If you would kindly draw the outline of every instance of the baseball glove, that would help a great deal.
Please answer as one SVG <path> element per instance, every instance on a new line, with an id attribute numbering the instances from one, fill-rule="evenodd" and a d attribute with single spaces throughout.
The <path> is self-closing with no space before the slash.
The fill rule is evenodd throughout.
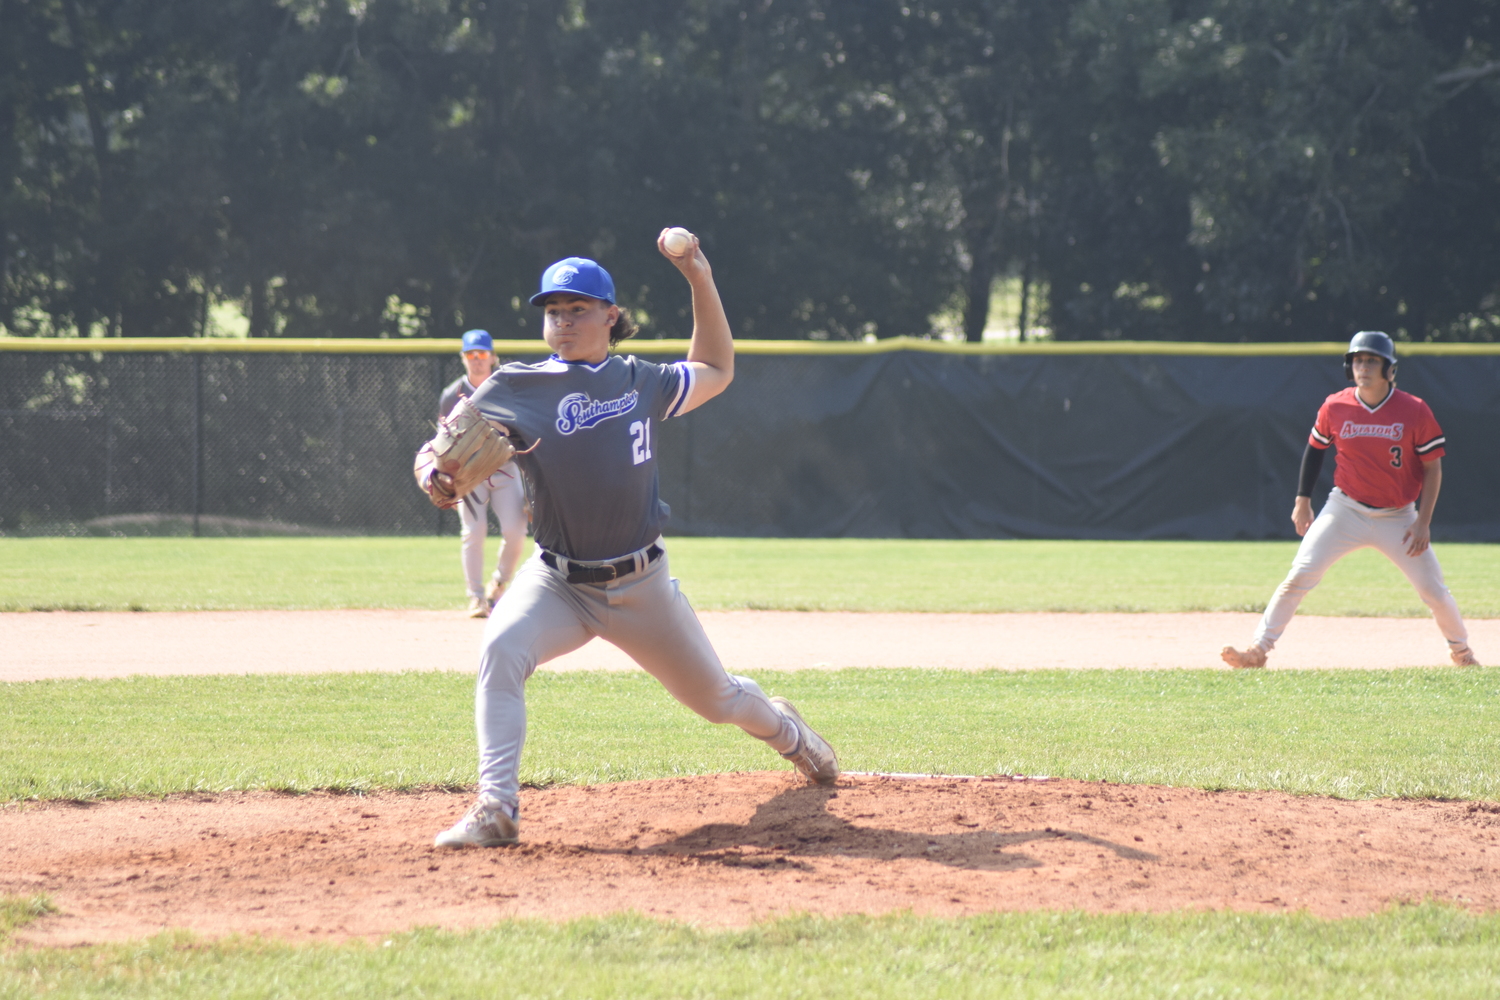
<path id="1" fill-rule="evenodd" d="M 505 428 L 486 419 L 465 396 L 439 424 L 435 436 L 417 452 L 413 471 L 417 483 L 436 506 L 446 509 L 456 507 L 466 496 L 518 454 L 524 454 L 533 449 L 518 451 L 509 438 Z"/>

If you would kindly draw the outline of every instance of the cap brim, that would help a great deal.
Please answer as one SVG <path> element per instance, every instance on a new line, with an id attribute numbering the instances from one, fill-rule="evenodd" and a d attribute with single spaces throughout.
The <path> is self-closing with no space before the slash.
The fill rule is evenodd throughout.
<path id="1" fill-rule="evenodd" d="M 532 296 L 529 301 L 532 306 L 541 306 L 547 297 L 556 294 L 563 294 L 592 299 L 614 305 L 613 301 L 609 299 L 591 295 L 571 288 L 557 288 L 539 292 Z"/>

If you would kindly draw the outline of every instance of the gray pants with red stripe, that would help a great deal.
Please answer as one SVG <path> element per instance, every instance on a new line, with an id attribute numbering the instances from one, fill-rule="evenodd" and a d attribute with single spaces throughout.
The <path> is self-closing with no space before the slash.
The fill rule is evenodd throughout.
<path id="1" fill-rule="evenodd" d="M 543 562 L 540 550 L 525 562 L 488 619 L 482 644 L 476 694 L 480 790 L 504 801 L 512 810 L 518 805 L 519 763 L 526 733 L 525 683 L 539 664 L 573 651 L 597 637 L 616 645 L 662 684 L 674 698 L 710 722 L 734 724 L 782 754 L 796 748 L 799 735 L 752 679 L 727 674 L 686 597 L 669 573 L 666 554 L 649 561 L 645 549 L 620 558 L 634 560 L 636 571 L 604 584 L 568 584 L 565 574 Z"/>

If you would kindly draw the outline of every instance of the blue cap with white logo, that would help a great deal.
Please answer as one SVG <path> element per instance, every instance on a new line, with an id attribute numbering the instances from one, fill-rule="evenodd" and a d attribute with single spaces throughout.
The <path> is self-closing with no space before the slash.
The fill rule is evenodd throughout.
<path id="1" fill-rule="evenodd" d="M 466 332 L 462 335 L 462 343 L 461 352 L 466 353 L 476 350 L 481 350 L 493 353 L 493 344 L 491 336 L 487 331 L 480 329 L 474 329 Z"/>
<path id="2" fill-rule="evenodd" d="M 541 305 L 546 296 L 559 292 L 587 296 L 615 305 L 615 289 L 613 281 L 608 272 L 596 262 L 587 258 L 571 257 L 555 262 L 543 272 L 539 291 L 529 300 L 532 305 Z"/>

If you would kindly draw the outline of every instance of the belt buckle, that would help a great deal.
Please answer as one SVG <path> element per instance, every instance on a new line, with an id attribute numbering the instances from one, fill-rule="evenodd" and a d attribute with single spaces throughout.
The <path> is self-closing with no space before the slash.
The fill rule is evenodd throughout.
<path id="1" fill-rule="evenodd" d="M 573 584 L 587 583 L 592 584 L 612 582 L 636 572 L 639 568 L 634 557 L 611 563 L 604 563 L 593 565 L 586 565 L 554 555 L 544 550 L 542 559 L 560 572 L 564 572 L 568 583 Z M 645 558 L 647 566 L 664 553 L 659 547 L 653 544 Z"/>
<path id="2" fill-rule="evenodd" d="M 570 569 L 566 577 L 567 581 L 571 584 L 595 584 L 611 582 L 617 578 L 618 574 L 613 565 L 609 564 L 594 566 L 578 566 L 570 561 L 568 565 Z"/>

